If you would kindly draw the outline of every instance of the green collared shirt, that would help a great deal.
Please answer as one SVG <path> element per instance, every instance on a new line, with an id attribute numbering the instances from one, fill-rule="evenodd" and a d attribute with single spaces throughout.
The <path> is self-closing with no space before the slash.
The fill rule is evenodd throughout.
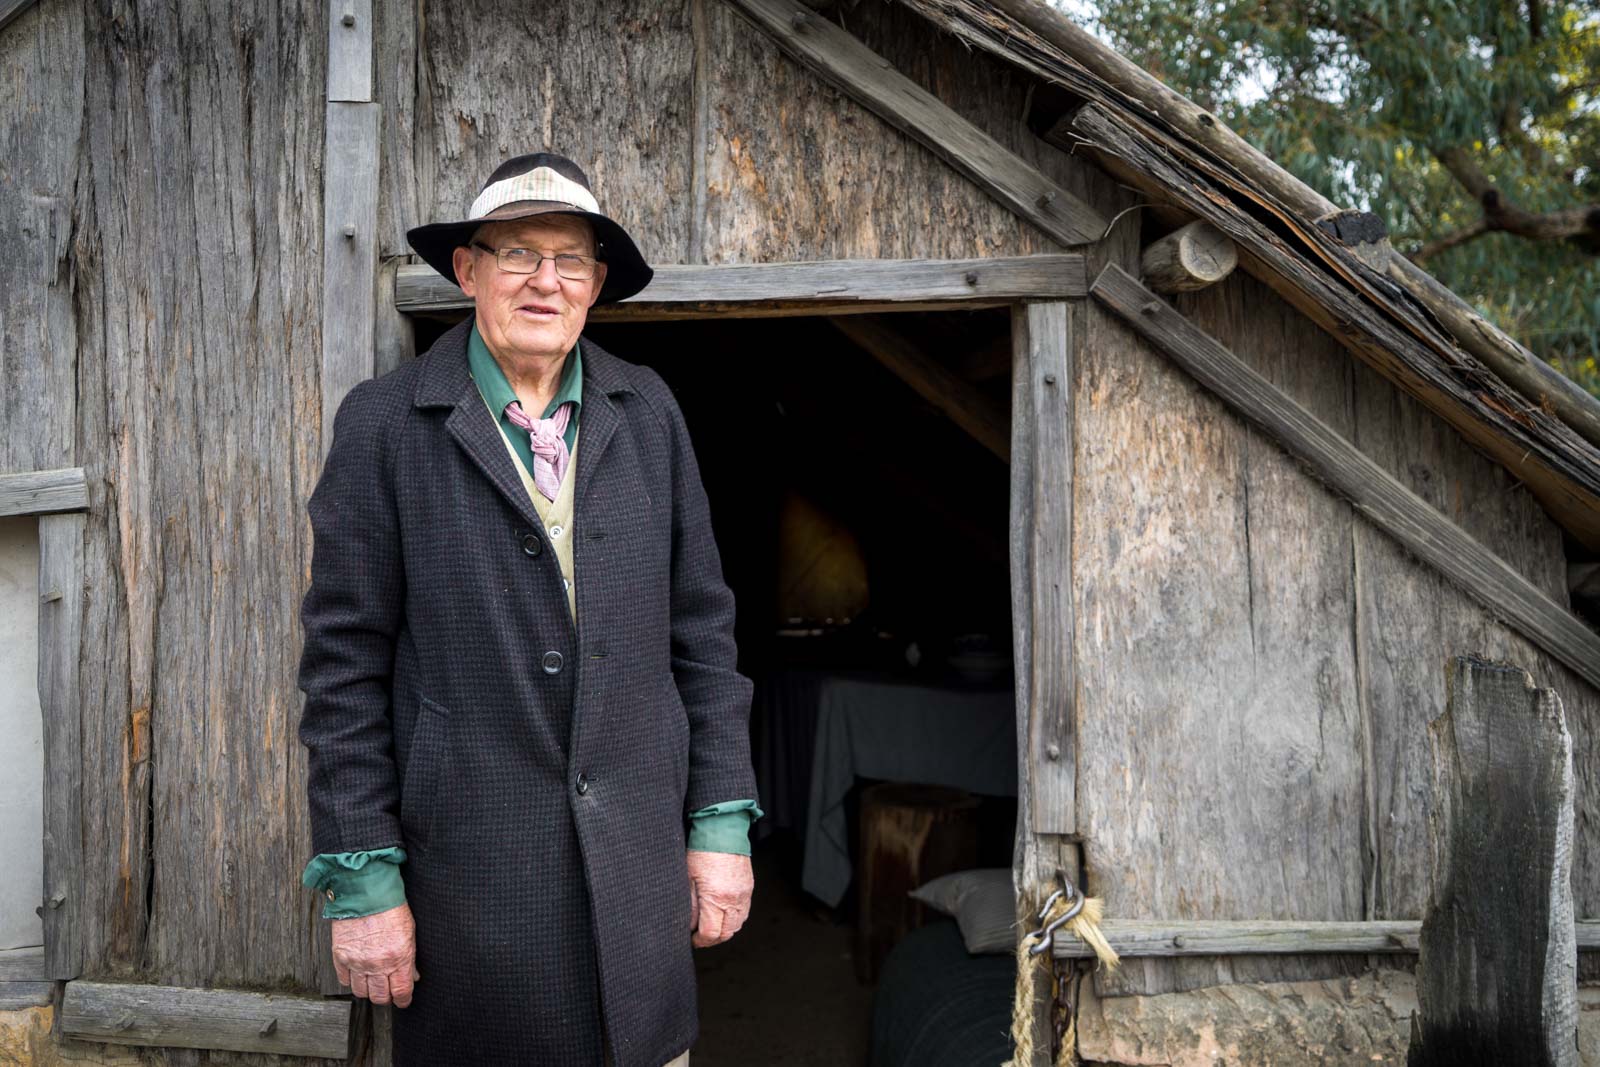
<path id="1" fill-rule="evenodd" d="M 533 471 L 534 465 L 529 432 L 511 421 L 505 414 L 507 405 L 518 398 L 499 364 L 490 352 L 474 324 L 469 336 L 468 351 L 469 372 L 476 383 L 486 404 L 497 417 L 501 429 L 528 471 Z M 569 451 L 575 443 L 582 402 L 582 377 L 581 343 L 575 342 L 563 366 L 555 395 L 538 418 L 551 418 L 562 404 L 570 401 L 573 405 L 572 415 L 563 437 Z"/>
<path id="2" fill-rule="evenodd" d="M 302 875 L 302 884 L 316 890 L 325 898 L 322 917 L 332 919 L 355 918 L 387 910 L 405 902 L 404 886 L 398 865 L 406 861 L 405 850 L 397 845 L 366 851 L 319 855 L 310 860 Z M 763 814 L 754 800 L 732 800 L 691 812 L 686 845 L 691 850 L 750 855 L 749 826 Z M 487 348 L 474 324 L 468 339 L 469 371 L 489 409 L 496 415 L 503 435 L 530 472 L 534 468 L 529 434 L 504 415 L 507 405 L 517 397 L 499 364 Z M 551 418 L 561 403 L 572 402 L 574 407 L 564 438 L 569 449 L 575 444 L 582 401 L 582 367 L 580 345 L 576 342 L 563 366 L 557 392 L 539 418 Z"/>

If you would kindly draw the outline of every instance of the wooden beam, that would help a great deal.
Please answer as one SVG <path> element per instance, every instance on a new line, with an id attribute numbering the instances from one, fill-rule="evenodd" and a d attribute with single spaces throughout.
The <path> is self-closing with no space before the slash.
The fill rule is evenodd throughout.
<path id="1" fill-rule="evenodd" d="M 1536 688 L 1526 670 L 1459 656 L 1449 664 L 1447 710 L 1428 727 L 1433 781 L 1430 820 L 1433 879 L 1421 932 L 1417 987 L 1420 1016 L 1413 1016 L 1408 1067 L 1463 1067 L 1514 1064 L 1578 1067 L 1577 953 L 1572 886 L 1574 815 L 1572 742 L 1556 691 Z"/>
<path id="2" fill-rule="evenodd" d="M 1018 748 L 1025 769 L 1018 786 L 1027 785 L 1031 800 L 1029 829 L 1035 834 L 1069 835 L 1076 832 L 1076 772 L 1073 645 L 1074 613 L 1070 542 L 1073 485 L 1072 378 L 1072 334 L 1068 309 L 1063 303 L 1020 305 L 1013 314 L 1015 405 L 1026 405 L 1026 418 L 1014 433 L 1013 456 L 1024 452 L 1027 484 L 1019 487 L 1028 500 L 1023 527 L 1013 526 L 1014 548 L 1014 599 L 1020 595 L 1024 604 L 1017 640 L 1029 644 L 1026 659 L 1028 676 L 1026 709 L 1019 704 L 1019 717 L 1025 716 L 1026 734 Z"/>
<path id="3" fill-rule="evenodd" d="M 1108 265 L 1091 288 L 1092 295 L 1241 415 L 1262 428 L 1307 465 L 1312 475 L 1349 499 L 1359 512 L 1469 595 L 1593 685 L 1600 686 L 1600 637 L 1493 553 L 1396 480 L 1390 474 L 1121 269 Z"/>
<path id="4" fill-rule="evenodd" d="M 1001 17 L 985 13 L 982 25 L 963 19 L 963 14 L 936 0 L 902 0 L 941 27 L 1085 98 L 1130 115 L 1140 110 L 1152 117 L 1139 120 L 1148 128 L 1170 130 L 1169 143 L 1194 161 L 1206 160 L 1208 174 L 1203 195 L 1223 200 L 1213 186 L 1250 200 L 1293 230 L 1341 210 L 1220 122 L 1215 115 L 1175 91 L 1047 4 L 1033 0 L 991 0 Z M 1600 402 L 1556 369 L 1536 357 L 1405 256 L 1388 256 L 1387 275 L 1430 313 L 1458 343 L 1533 404 L 1548 407 L 1558 419 L 1595 446 L 1600 446 Z M 1400 302 L 1363 280 L 1359 283 L 1366 295 L 1391 307 Z M 1032 32 L 1020 35 L 1008 21 Z M 1325 258 L 1330 250 L 1325 243 L 1318 250 Z"/>
<path id="5" fill-rule="evenodd" d="M 83 513 L 46 515 L 39 519 L 38 691 L 41 707 L 44 778 L 42 910 L 45 978 L 70 980 L 82 973 L 85 877 L 83 852 L 80 670 L 83 618 L 86 606 L 84 547 L 87 519 Z"/>
<path id="6" fill-rule="evenodd" d="M 1277 954 L 1417 954 L 1423 924 L 1421 920 L 1341 922 L 1182 920 L 1106 920 L 1100 929 L 1121 957 L 1178 957 Z M 1093 949 L 1069 934 L 1057 938 L 1052 948 L 1055 957 L 1065 959 L 1094 959 Z M 1574 940 L 1581 951 L 1600 951 L 1600 922 L 1573 923 Z"/>
<path id="7" fill-rule="evenodd" d="M 1066 247 L 1098 242 L 1108 229 L 1107 219 L 908 78 L 850 34 L 794 0 L 729 0 L 743 15 L 769 35 L 788 53 L 895 127 L 913 137 L 1012 210 Z"/>
<path id="8" fill-rule="evenodd" d="M 347 1059 L 351 1001 L 313 996 L 76 980 L 66 984 L 60 1019 L 62 1033 L 71 1037 L 118 1044 L 226 1050 L 339 1059 Z"/>
<path id="9" fill-rule="evenodd" d="M 968 260 L 842 260 L 757 264 L 702 265 L 676 264 L 656 266 L 653 281 L 640 293 L 621 302 L 592 309 L 591 320 L 694 318 L 710 315 L 837 314 L 958 306 L 970 308 L 1000 306 L 1027 299 L 1060 299 L 1087 294 L 1085 259 L 1078 253 Z M 473 303 L 454 285 L 423 264 L 398 269 L 395 285 L 395 305 L 402 313 L 421 314 L 470 309 Z"/>
<path id="10" fill-rule="evenodd" d="M 41 946 L 0 951 L 0 1010 L 10 1010 L 50 1004 L 54 985 L 46 976 L 44 950 Z"/>
<path id="11" fill-rule="evenodd" d="M 1339 280 L 1337 273 L 1304 258 L 1276 233 L 1238 205 L 1204 194 L 1204 179 L 1131 126 L 1092 106 L 1079 112 L 1073 124 L 1087 141 L 1079 149 L 1119 178 L 1157 198 L 1175 202 L 1187 212 L 1212 222 L 1236 241 L 1242 266 L 1381 374 L 1449 422 L 1471 442 L 1527 485 L 1553 517 L 1587 547 L 1600 549 L 1600 453 L 1571 429 L 1527 401 L 1456 348 L 1420 308 L 1394 301 L 1382 308 Z"/>
<path id="12" fill-rule="evenodd" d="M 886 323 L 870 317 L 854 316 L 830 319 L 834 326 L 1000 459 L 1010 460 L 1009 421 L 1006 412 Z"/>
<path id="13" fill-rule="evenodd" d="M 327 103 L 324 178 L 322 348 L 322 455 L 331 444 L 333 421 L 340 402 L 353 386 L 373 376 L 375 361 L 374 337 L 377 225 L 379 104 L 331 102 Z"/>
<path id="14" fill-rule="evenodd" d="M 85 474 L 82 468 L 57 469 L 0 474 L 0 517 L 34 514 L 43 514 L 84 510 L 88 508 L 88 495 Z"/>
<path id="15" fill-rule="evenodd" d="M 327 100 L 337 102 L 368 102 L 372 101 L 373 47 L 372 0 L 330 0 L 329 6 L 327 85 Z"/>
<path id="16" fill-rule="evenodd" d="M 37 1 L 35 0 L 0 0 L 0 30 L 4 30 L 8 25 L 19 17 Z"/>
<path id="17" fill-rule="evenodd" d="M 1231 239 L 1209 223 L 1196 220 L 1148 245 L 1141 255 L 1141 269 L 1145 283 L 1157 292 L 1172 293 L 1197 290 L 1218 282 L 1231 273 L 1237 264 L 1237 251 Z"/>

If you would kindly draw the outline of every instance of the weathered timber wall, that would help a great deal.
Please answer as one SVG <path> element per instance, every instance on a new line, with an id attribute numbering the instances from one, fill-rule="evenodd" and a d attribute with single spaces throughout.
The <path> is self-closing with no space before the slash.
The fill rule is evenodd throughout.
<path id="1" fill-rule="evenodd" d="M 1600 696 L 1404 552 L 1130 331 L 1097 319 L 1100 332 L 1084 353 L 1078 381 L 1074 564 L 1079 596 L 1079 815 L 1091 888 L 1107 897 L 1108 914 L 1127 917 L 1360 919 L 1420 918 L 1427 891 L 1427 722 L 1444 711 L 1444 662 L 1451 652 L 1477 651 L 1526 666 L 1541 685 L 1554 685 L 1572 710 L 1576 763 L 1597 758 L 1593 724 Z M 1565 605 L 1561 534 L 1530 495 L 1440 421 L 1360 364 L 1253 279 L 1240 273 L 1219 286 L 1177 298 L 1178 306 L 1204 329 Z M 1105 992 L 1161 992 L 1225 982 L 1286 980 L 1349 973 L 1367 962 L 1358 958 L 1142 961 L 1101 982 Z M 1581 784 L 1575 885 L 1579 915 L 1600 914 L 1600 788 Z"/>
<path id="2" fill-rule="evenodd" d="M 384 110 L 380 251 L 384 256 L 405 255 L 404 230 L 420 221 L 457 215 L 471 200 L 489 169 L 507 155 L 549 146 L 585 164 L 601 204 L 629 226 L 647 257 L 661 262 L 714 263 L 855 258 L 970 257 L 1060 251 L 1059 246 L 994 201 L 927 150 L 797 64 L 723 0 L 619 0 L 613 3 L 532 9 L 510 5 L 381 5 L 376 46 L 376 95 Z M 873 0 L 849 11 L 845 26 L 900 70 L 1069 190 L 1083 197 L 1125 198 L 1108 178 L 1044 143 L 1024 126 L 1027 78 L 985 54 L 973 53 L 902 7 Z"/>
<path id="3" fill-rule="evenodd" d="M 317 473 L 320 402 L 317 378 L 325 10 L 323 3 L 185 3 L 157 6 L 67 0 L 35 6 L 0 34 L 0 70 L 15 92 L 0 115 L 6 259 L 0 269 L 0 470 L 83 465 L 89 489 L 81 675 L 84 803 L 83 973 L 175 984 L 317 989 L 327 962 L 315 901 L 296 882 L 310 846 L 303 805 L 304 752 L 296 740 L 298 609 L 309 557 L 304 503 Z"/>

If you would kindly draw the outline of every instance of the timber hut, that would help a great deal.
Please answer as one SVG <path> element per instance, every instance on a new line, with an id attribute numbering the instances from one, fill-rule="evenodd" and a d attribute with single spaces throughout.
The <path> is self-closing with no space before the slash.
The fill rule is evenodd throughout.
<path id="1" fill-rule="evenodd" d="M 311 542 L 306 511 L 337 404 L 353 384 L 415 358 L 469 304 L 407 253 L 405 228 L 458 212 L 500 158 L 548 147 L 576 159 L 658 269 L 651 287 L 589 320 L 604 347 L 660 371 L 686 410 L 738 608 L 742 667 L 757 683 L 751 734 L 767 817 L 756 824 L 757 906 L 748 930 L 703 960 L 700 1064 L 768 1062 L 775 1049 L 840 1044 L 811 1062 L 1000 1063 L 1018 999 L 1039 1063 L 1064 1039 L 1086 1060 L 1112 1064 L 1398 1063 L 1449 1007 L 1428 961 L 1450 959 L 1438 913 L 1460 893 L 1498 905 L 1502 940 L 1476 958 L 1517 978 L 1553 1063 L 1598 1062 L 1600 873 L 1600 642 L 1592 623 L 1600 595 L 1600 407 L 1390 248 L 1376 219 L 1329 204 L 1214 120 L 1036 0 L 561 0 L 554 3 L 247 0 L 169 3 L 0 0 L 0 236 L 0 593 L 0 1061 L 48 1064 L 388 1062 L 388 1018 L 338 986 L 318 901 L 298 883 L 310 850 L 296 672 Z M 1093 966 L 1071 926 L 1019 969 L 1011 952 L 1063 879 L 1096 898 L 1120 967 Z M 1498 730 L 1518 756 L 1496 777 L 1505 861 L 1475 866 L 1459 826 L 1482 797 L 1454 779 Z M 1001 935 L 985 944 L 969 901 L 993 903 L 998 885 Z"/>

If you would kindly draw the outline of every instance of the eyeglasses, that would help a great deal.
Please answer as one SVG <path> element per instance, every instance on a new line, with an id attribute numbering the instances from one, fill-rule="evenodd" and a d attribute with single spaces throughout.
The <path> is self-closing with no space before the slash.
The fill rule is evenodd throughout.
<path id="1" fill-rule="evenodd" d="M 544 256 L 535 250 L 518 247 L 492 248 L 480 242 L 474 241 L 472 246 L 495 255 L 499 267 L 502 271 L 518 274 L 532 274 L 537 272 L 545 259 L 553 259 L 558 275 L 569 280 L 588 280 L 594 276 L 596 257 L 573 253 L 563 253 L 552 256 Z"/>

